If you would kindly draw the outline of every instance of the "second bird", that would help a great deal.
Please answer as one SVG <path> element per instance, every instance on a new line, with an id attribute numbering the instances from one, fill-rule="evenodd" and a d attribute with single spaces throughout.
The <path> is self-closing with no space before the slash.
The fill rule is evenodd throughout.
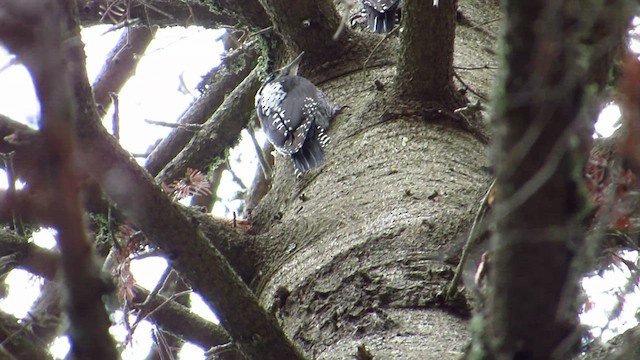
<path id="1" fill-rule="evenodd" d="M 297 58 L 287 65 L 269 75 L 257 93 L 255 101 L 256 109 L 262 127 L 268 139 L 281 154 L 292 157 L 295 167 L 296 177 L 324 162 L 324 149 L 330 141 L 326 131 L 338 108 L 332 105 L 325 94 L 307 79 L 296 74 L 304 53 L 301 53 Z"/>
<path id="2" fill-rule="evenodd" d="M 367 15 L 369 30 L 376 33 L 388 33 L 393 29 L 396 23 L 398 8 L 401 0 L 361 0 Z"/>

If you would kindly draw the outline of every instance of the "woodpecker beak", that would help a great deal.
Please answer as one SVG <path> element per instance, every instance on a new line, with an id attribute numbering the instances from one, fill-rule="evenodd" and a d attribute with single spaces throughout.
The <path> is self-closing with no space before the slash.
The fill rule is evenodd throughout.
<path id="1" fill-rule="evenodd" d="M 304 52 L 301 52 L 295 59 L 281 69 L 280 72 L 283 74 L 293 75 L 297 75 L 298 69 L 301 61 L 304 54 Z"/>

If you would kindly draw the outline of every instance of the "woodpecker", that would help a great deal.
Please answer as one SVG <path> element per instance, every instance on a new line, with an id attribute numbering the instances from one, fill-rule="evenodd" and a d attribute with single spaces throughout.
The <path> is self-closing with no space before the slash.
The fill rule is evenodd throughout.
<path id="1" fill-rule="evenodd" d="M 297 178 L 310 169 L 324 163 L 324 148 L 330 143 L 330 138 L 326 133 L 329 124 L 338 111 L 338 107 L 334 107 L 325 94 L 307 79 L 296 74 L 304 53 L 301 53 L 297 58 L 282 68 L 270 74 L 264 82 L 256 95 L 255 102 L 256 109 L 262 128 L 268 139 L 280 153 L 293 159 Z"/>
<path id="2" fill-rule="evenodd" d="M 396 22 L 398 7 L 401 1 L 402 0 L 361 0 L 366 12 L 370 31 L 377 33 L 389 33 L 394 27 Z"/>

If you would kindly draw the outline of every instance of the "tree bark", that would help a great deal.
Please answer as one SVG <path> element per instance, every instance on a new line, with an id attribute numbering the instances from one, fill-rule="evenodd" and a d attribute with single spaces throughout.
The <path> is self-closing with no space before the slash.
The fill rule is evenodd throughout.
<path id="1" fill-rule="evenodd" d="M 187 167 L 205 168 L 226 152 L 249 121 L 262 71 L 305 51 L 301 74 L 319 86 L 334 103 L 344 107 L 327 132 L 332 138 L 324 165 L 296 179 L 290 159 L 276 154 L 271 189 L 253 211 L 251 235 L 227 226 L 224 222 L 181 208 L 160 191 L 147 171 L 136 165 L 99 125 L 99 117 L 84 69 L 84 55 L 78 43 L 67 44 L 76 116 L 82 120 L 75 126 L 83 182 L 100 185 L 110 202 L 145 233 L 191 287 L 215 309 L 224 328 L 201 322 L 187 328 L 177 319 L 186 309 L 172 302 L 153 315 L 168 331 L 208 346 L 231 342 L 249 359 L 313 358 L 322 359 L 377 358 L 436 359 L 460 357 L 469 342 L 468 320 L 473 312 L 464 291 L 453 298 L 445 298 L 460 248 L 491 181 L 482 111 L 464 107 L 470 99 L 485 101 L 494 75 L 498 10 L 495 0 L 441 2 L 437 8 L 429 1 L 406 1 L 400 34 L 385 37 L 343 28 L 333 1 L 208 1 L 216 13 L 207 18 L 207 24 L 238 24 L 237 31 L 266 30 L 248 37 L 257 55 L 248 53 L 242 68 L 230 61 L 225 77 L 186 113 L 184 121 L 201 123 L 214 114 L 194 138 L 179 130 L 149 159 L 148 170 L 161 181 L 181 176 Z M 502 80 L 496 94 L 492 158 L 497 177 L 497 203 L 489 220 L 497 223 L 490 259 L 489 297 L 475 306 L 489 306 L 478 331 L 472 334 L 488 358 L 520 358 L 541 359 L 574 355 L 579 335 L 575 328 L 577 272 L 572 268 L 586 218 L 581 178 L 589 127 L 592 94 L 584 89 L 604 87 L 614 58 L 608 50 L 620 48 L 622 10 L 607 12 L 591 2 L 587 13 L 573 11 L 582 4 L 573 0 L 561 2 L 510 2 L 505 9 L 507 26 Z M 16 173 L 36 183 L 47 144 L 39 131 L 21 128 L 0 116 L 0 152 L 16 150 Z M 201 1 L 173 2 L 156 0 L 132 3 L 129 14 L 150 24 L 193 23 L 204 15 Z M 29 192 L 0 191 L 0 220 L 10 221 L 17 210 L 25 222 L 48 224 L 56 220 Z M 0 239 L 0 254 L 19 253 L 21 265 L 50 278 L 59 257 L 30 248 Z M 87 23 L 99 22 L 96 2 L 77 1 Z M 11 27 L 29 29 L 21 23 L 0 23 L 0 34 Z M 198 337 L 193 328 L 216 334 Z"/>

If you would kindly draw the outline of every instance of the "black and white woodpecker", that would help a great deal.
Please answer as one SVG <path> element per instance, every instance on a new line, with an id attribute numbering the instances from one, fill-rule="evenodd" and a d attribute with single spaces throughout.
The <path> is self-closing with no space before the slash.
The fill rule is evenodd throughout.
<path id="1" fill-rule="evenodd" d="M 401 0 L 361 0 L 367 15 L 369 30 L 376 33 L 387 33 L 394 29 L 397 18 L 397 13 Z"/>
<path id="2" fill-rule="evenodd" d="M 256 109 L 262 128 L 268 139 L 280 153 L 293 159 L 295 167 L 296 176 L 300 176 L 307 171 L 323 163 L 324 159 L 324 148 L 330 143 L 330 138 L 326 133 L 329 123 L 340 109 L 332 104 L 325 94 L 307 79 L 296 74 L 304 53 L 301 53 L 298 57 L 282 68 L 271 73 L 264 82 L 256 95 L 255 102 Z"/>

